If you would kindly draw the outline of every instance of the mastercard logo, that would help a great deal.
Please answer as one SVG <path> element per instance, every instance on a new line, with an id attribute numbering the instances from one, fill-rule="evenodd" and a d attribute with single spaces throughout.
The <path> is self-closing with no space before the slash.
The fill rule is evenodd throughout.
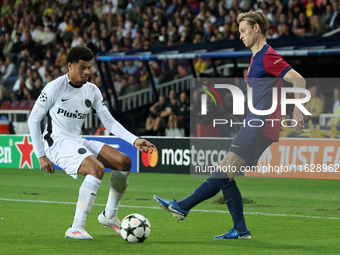
<path id="1" fill-rule="evenodd" d="M 157 150 L 155 151 L 154 152 L 150 154 L 148 153 L 142 152 L 141 156 L 142 162 L 145 167 L 150 167 L 148 166 L 155 167 L 157 165 L 158 159 L 158 152 Z"/>

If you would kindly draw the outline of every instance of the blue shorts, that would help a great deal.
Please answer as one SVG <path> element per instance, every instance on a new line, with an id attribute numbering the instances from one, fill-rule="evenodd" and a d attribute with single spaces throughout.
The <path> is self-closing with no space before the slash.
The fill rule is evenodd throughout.
<path id="1" fill-rule="evenodd" d="M 247 161 L 246 166 L 256 166 L 259 158 L 266 149 L 266 148 L 276 141 L 260 134 L 250 129 L 242 127 L 235 136 L 234 140 L 230 146 L 228 151 L 230 151 L 236 154 L 243 159 Z"/>

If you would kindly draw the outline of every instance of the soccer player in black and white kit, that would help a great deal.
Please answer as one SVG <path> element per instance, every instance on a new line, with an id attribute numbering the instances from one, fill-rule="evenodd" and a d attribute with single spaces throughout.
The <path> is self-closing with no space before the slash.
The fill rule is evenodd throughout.
<path id="1" fill-rule="evenodd" d="M 117 217 L 118 207 L 126 189 L 131 166 L 131 158 L 114 148 L 101 142 L 84 139 L 80 134 L 85 119 L 91 108 L 95 110 L 102 123 L 110 132 L 132 144 L 141 151 L 151 153 L 156 150 L 155 146 L 144 139 L 140 139 L 128 131 L 114 119 L 104 104 L 101 93 L 95 84 L 88 82 L 93 58 L 91 50 L 83 46 L 76 46 L 70 50 L 67 56 L 68 73 L 47 84 L 36 101 L 29 118 L 28 123 L 35 153 L 42 168 L 47 172 L 54 173 L 53 163 L 64 169 L 66 173 L 76 179 L 78 174 L 86 176 L 80 188 L 78 200 L 73 225 L 65 232 L 65 237 L 77 239 L 93 239 L 85 230 L 86 215 L 89 213 L 94 202 L 106 168 L 113 169 L 110 181 L 110 190 L 106 208 L 98 217 L 99 223 L 110 227 L 120 234 L 120 222 Z M 47 119 L 46 127 L 41 137 L 40 122 L 46 115 Z"/>

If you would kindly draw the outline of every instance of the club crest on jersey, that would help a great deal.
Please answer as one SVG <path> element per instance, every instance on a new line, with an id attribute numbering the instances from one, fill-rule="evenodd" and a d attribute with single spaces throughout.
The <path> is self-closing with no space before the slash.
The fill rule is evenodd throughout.
<path id="1" fill-rule="evenodd" d="M 86 99 L 85 102 L 86 107 L 90 108 L 92 104 L 90 100 Z"/>
<path id="2" fill-rule="evenodd" d="M 39 101 L 45 102 L 47 100 L 47 96 L 45 92 L 42 92 L 39 98 L 41 100 Z"/>
<path id="3" fill-rule="evenodd" d="M 81 147 L 78 151 L 79 154 L 83 154 L 86 153 L 86 149 L 82 148 Z"/>
<path id="4" fill-rule="evenodd" d="M 65 117 L 77 119 L 85 119 L 87 114 L 79 113 L 77 110 L 73 113 L 61 108 L 58 108 L 57 114 L 60 114 L 65 116 Z"/>

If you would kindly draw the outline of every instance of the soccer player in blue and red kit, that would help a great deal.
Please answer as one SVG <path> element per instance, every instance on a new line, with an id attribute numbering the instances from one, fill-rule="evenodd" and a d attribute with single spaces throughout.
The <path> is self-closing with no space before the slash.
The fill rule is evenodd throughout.
<path id="1" fill-rule="evenodd" d="M 245 124 L 236 135 L 224 159 L 220 162 L 219 166 L 223 169 L 237 169 L 239 172 L 242 166 L 252 166 L 256 165 L 259 158 L 266 148 L 279 139 L 280 125 L 280 121 L 264 121 L 266 119 L 281 119 L 280 95 L 282 83 L 282 79 L 293 84 L 293 87 L 300 88 L 306 88 L 306 83 L 304 78 L 282 59 L 282 57 L 269 46 L 266 41 L 266 35 L 268 24 L 268 20 L 265 15 L 259 12 L 248 12 L 239 14 L 237 19 L 239 26 L 240 38 L 246 47 L 251 49 L 253 54 L 248 72 L 248 84 L 252 89 L 252 97 L 255 110 L 266 110 L 271 108 L 272 104 L 272 87 L 278 87 L 278 104 L 275 111 L 268 116 L 260 116 L 248 110 Z M 233 172 L 232 171 L 226 172 L 221 171 L 215 173 L 207 179 L 188 197 L 180 201 L 173 200 L 173 201 L 163 199 L 158 196 L 154 195 L 154 199 L 165 209 L 171 213 L 179 220 L 185 219 L 191 209 L 201 202 L 216 195 L 221 189 L 226 204 L 232 217 L 234 225 L 227 233 L 214 237 L 214 239 L 251 239 L 251 233 L 246 225 L 243 210 L 243 204 L 242 197 L 234 179 L 237 175 L 237 171 Z M 299 108 L 295 106 L 293 116 L 295 127 L 295 131 L 299 134 L 304 127 L 303 115 Z M 303 93 L 295 93 L 295 98 L 303 98 Z M 254 126 L 258 126 L 261 119 L 264 123 L 263 127 L 259 128 Z M 248 120 L 254 120 L 249 125 Z"/>

